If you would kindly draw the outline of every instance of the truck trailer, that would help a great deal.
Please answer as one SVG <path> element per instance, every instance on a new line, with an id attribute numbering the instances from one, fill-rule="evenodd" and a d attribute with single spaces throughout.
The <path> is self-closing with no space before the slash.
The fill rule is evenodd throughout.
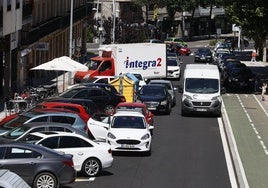
<path id="1" fill-rule="evenodd" d="M 89 62 L 85 63 L 89 70 L 85 71 L 79 71 L 75 73 L 74 78 L 74 83 L 79 83 L 84 81 L 95 76 L 113 76 L 128 73 L 137 73 L 141 74 L 144 78 L 148 79 L 159 78 L 166 78 L 167 74 L 166 53 L 166 44 L 152 43 L 131 43 L 129 44 L 119 44 L 101 45 L 99 48 L 99 55 L 91 58 Z"/>

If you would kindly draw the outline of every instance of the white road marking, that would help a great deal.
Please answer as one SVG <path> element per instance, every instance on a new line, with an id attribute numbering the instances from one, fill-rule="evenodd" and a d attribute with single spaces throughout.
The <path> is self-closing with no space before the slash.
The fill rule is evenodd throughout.
<path id="1" fill-rule="evenodd" d="M 79 182 L 88 181 L 94 181 L 95 179 L 95 177 L 92 177 L 88 178 L 76 178 L 75 182 Z"/>

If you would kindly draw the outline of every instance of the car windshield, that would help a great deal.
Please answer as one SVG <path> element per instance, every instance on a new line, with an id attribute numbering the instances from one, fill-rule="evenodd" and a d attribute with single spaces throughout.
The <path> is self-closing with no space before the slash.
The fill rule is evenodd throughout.
<path id="1" fill-rule="evenodd" d="M 134 129 L 132 128 L 137 129 L 143 129 L 147 128 L 145 126 L 144 119 L 142 117 L 136 116 L 116 116 L 113 120 L 111 124 L 111 128 L 129 128 Z"/>
<path id="2" fill-rule="evenodd" d="M 15 139 L 19 137 L 29 130 L 30 129 L 29 127 L 21 126 L 16 128 L 15 128 L 11 130 L 2 136 L 5 138 L 11 139 Z"/>
<path id="3" fill-rule="evenodd" d="M 168 59 L 167 64 L 169 66 L 179 66 L 178 61 L 175 59 Z"/>
<path id="4" fill-rule="evenodd" d="M 206 93 L 204 94 L 213 93 L 217 93 L 219 90 L 219 84 L 217 79 L 212 79 L 194 78 L 187 78 L 185 82 L 185 89 L 187 92 L 196 93 Z"/>
<path id="5" fill-rule="evenodd" d="M 172 84 L 166 83 L 161 82 L 163 83 L 160 82 L 152 82 L 149 84 L 158 84 L 165 85 L 166 86 L 168 90 L 172 90 L 171 85 Z"/>
<path id="6" fill-rule="evenodd" d="M 88 62 L 87 61 L 86 66 L 87 66 L 89 70 L 96 70 L 99 66 L 101 63 L 101 61 L 94 61 L 92 60 Z"/>
<path id="7" fill-rule="evenodd" d="M 161 87 L 143 87 L 140 92 L 141 95 L 152 96 L 164 96 L 165 94 L 164 89 Z"/>

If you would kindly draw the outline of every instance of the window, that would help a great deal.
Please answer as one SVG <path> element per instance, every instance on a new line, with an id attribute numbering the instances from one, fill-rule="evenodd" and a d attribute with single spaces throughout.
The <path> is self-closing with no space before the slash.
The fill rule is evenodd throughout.
<path id="1" fill-rule="evenodd" d="M 40 142 L 39 141 L 39 145 L 41 145 L 49 148 L 54 149 L 58 148 L 58 143 L 59 137 L 50 137 L 52 138 L 47 138 Z"/>
<path id="2" fill-rule="evenodd" d="M 16 159 L 21 158 L 41 158 L 42 155 L 40 153 L 27 149 L 15 147 L 12 147 L 10 151 L 10 158 Z"/>
<path id="3" fill-rule="evenodd" d="M 85 147 L 91 147 L 93 146 L 89 143 L 80 138 L 68 136 L 63 136 L 65 137 L 61 137 L 59 145 L 59 148 L 70 148 Z"/>
<path id="4" fill-rule="evenodd" d="M 0 147 L 0 159 L 4 159 L 5 157 L 5 155 L 6 147 Z"/>
<path id="5" fill-rule="evenodd" d="M 38 132 L 45 131 L 45 127 L 40 127 L 36 128 L 33 128 L 30 132 L 30 133 L 34 132 Z"/>
<path id="6" fill-rule="evenodd" d="M 56 116 L 51 116 L 51 122 L 63 123 L 68 124 L 73 124 L 75 122 L 75 118 L 74 117 L 62 116 L 54 115 Z"/>
<path id="7" fill-rule="evenodd" d="M 20 0 L 16 0 L 16 9 L 19 9 L 20 7 Z"/>
<path id="8" fill-rule="evenodd" d="M 11 11 L 11 0 L 7 0 L 7 11 Z"/>
<path id="9" fill-rule="evenodd" d="M 73 98 L 87 99 L 88 97 L 88 90 L 82 90 L 78 92 Z"/>
<path id="10" fill-rule="evenodd" d="M 67 128 L 61 127 L 49 127 L 49 131 L 55 131 L 68 132 L 73 132 Z"/>
<path id="11" fill-rule="evenodd" d="M 48 122 L 48 116 L 44 116 L 46 117 L 40 117 L 32 120 L 29 122 Z"/>

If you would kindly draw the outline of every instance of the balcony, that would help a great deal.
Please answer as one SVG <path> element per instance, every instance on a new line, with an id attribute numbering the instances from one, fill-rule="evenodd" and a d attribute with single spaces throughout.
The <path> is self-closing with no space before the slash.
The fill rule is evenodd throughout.
<path id="1" fill-rule="evenodd" d="M 26 29 L 22 29 L 21 32 L 21 45 L 29 45 L 37 41 L 43 37 L 55 31 L 60 29 L 64 29 L 70 26 L 70 14 L 67 14 L 69 15 L 58 17 L 56 17 L 52 19 L 42 23 L 40 23 L 40 25 L 34 27 L 28 30 Z M 84 6 L 74 10 L 73 17 L 74 22 L 80 20 L 81 20 L 86 17 L 86 6 Z"/>

